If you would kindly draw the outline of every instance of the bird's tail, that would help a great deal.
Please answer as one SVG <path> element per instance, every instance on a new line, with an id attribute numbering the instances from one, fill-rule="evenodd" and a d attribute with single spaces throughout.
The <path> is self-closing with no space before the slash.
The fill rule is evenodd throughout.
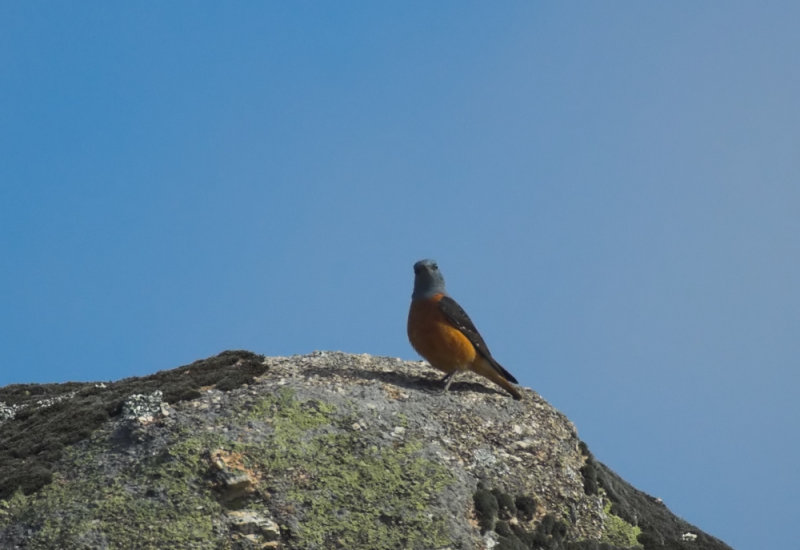
<path id="1" fill-rule="evenodd" d="M 510 373 L 492 357 L 489 361 L 492 367 L 496 370 L 507 380 L 515 384 L 518 384 L 516 378 Z"/>
<path id="2" fill-rule="evenodd" d="M 474 362 L 471 370 L 487 378 L 507 391 L 514 399 L 518 400 L 522 397 L 520 393 L 512 384 L 517 382 L 515 378 L 498 363 L 492 359 L 481 358 L 481 360 Z"/>

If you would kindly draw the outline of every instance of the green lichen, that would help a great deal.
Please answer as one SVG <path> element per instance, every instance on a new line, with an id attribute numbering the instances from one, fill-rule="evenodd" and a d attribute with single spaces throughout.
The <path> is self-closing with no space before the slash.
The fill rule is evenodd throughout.
<path id="1" fill-rule="evenodd" d="M 220 541 L 214 535 L 211 517 L 221 509 L 210 491 L 200 480 L 196 460 L 185 451 L 197 447 L 193 442 L 187 441 L 170 451 L 169 459 L 155 458 L 144 464 L 128 467 L 111 477 L 92 465 L 101 446 L 92 446 L 81 455 L 72 457 L 78 473 L 67 478 L 57 472 L 52 483 L 33 495 L 23 496 L 19 491 L 8 501 L 10 514 L 16 522 L 32 525 L 34 533 L 28 542 L 28 549 L 66 548 L 94 548 L 99 546 L 152 548 L 167 547 L 220 548 Z"/>
<path id="2" fill-rule="evenodd" d="M 289 493 L 289 499 L 299 505 L 305 504 L 304 516 L 298 527 L 298 535 L 309 543 L 324 548 L 335 546 L 371 548 L 375 549 L 403 547 L 408 548 L 430 548 L 447 545 L 444 517 L 430 517 L 427 510 L 431 501 L 450 479 L 449 475 L 435 464 L 418 456 L 419 444 L 407 444 L 392 448 L 371 447 L 359 449 L 358 440 L 350 434 L 323 436 L 310 443 L 301 457 L 306 464 L 307 482 L 298 484 Z M 350 450 L 345 454 L 338 454 L 342 448 Z"/>
<path id="3" fill-rule="evenodd" d="M 250 409 L 251 416 L 266 415 L 274 431 L 264 456 L 264 465 L 275 482 L 286 486 L 285 505 L 297 511 L 299 521 L 290 528 L 292 536 L 304 542 L 298 546 L 306 548 L 360 547 L 378 550 L 386 548 L 436 548 L 449 544 L 445 518 L 432 515 L 429 510 L 439 492 L 454 479 L 446 468 L 422 456 L 420 441 L 407 441 L 402 443 L 366 444 L 363 436 L 347 427 L 353 425 L 353 416 L 336 416 L 331 406 L 311 401 L 299 402 L 286 392 L 267 399 Z"/>
<path id="4" fill-rule="evenodd" d="M 313 400 L 299 401 L 289 390 L 258 399 L 217 419 L 215 425 L 170 432 L 168 444 L 160 444 L 147 459 L 131 459 L 124 454 L 109 462 L 110 433 L 99 433 L 65 453 L 63 468 L 55 473 L 53 482 L 31 496 L 18 491 L 3 504 L 3 516 L 10 521 L 31 527 L 28 549 L 120 547 L 155 548 L 231 548 L 233 539 L 224 520 L 226 510 L 233 505 L 216 490 L 211 455 L 217 448 L 237 457 L 257 485 L 245 500 L 234 504 L 261 512 L 281 522 L 287 548 L 361 547 L 377 550 L 392 548 L 435 548 L 449 545 L 447 518 L 432 514 L 440 491 L 454 479 L 447 468 L 423 456 L 420 440 L 397 441 L 367 436 L 352 429 L 353 416 L 340 414 L 333 406 Z"/>
<path id="5" fill-rule="evenodd" d="M 633 525 L 627 522 L 618 516 L 614 515 L 611 510 L 612 505 L 610 501 L 606 501 L 604 508 L 605 518 L 604 527 L 601 541 L 610 543 L 617 546 L 626 547 L 636 547 L 641 548 L 637 538 L 641 532 L 641 528 Z"/>
<path id="6" fill-rule="evenodd" d="M 29 496 L 53 481 L 53 468 L 61 458 L 65 449 L 85 440 L 111 418 L 119 415 L 126 399 L 132 394 L 149 394 L 156 390 L 162 391 L 164 402 L 173 403 L 194 399 L 202 395 L 203 388 L 212 387 L 226 391 L 251 383 L 267 369 L 262 357 L 246 351 L 226 351 L 216 356 L 174 369 L 160 372 L 141 378 L 130 378 L 102 385 L 90 383 L 40 384 L 12 385 L 0 388 L 0 401 L 20 408 L 13 419 L 0 423 L 0 499 L 7 498 L 19 489 Z M 41 402 L 49 402 L 50 406 L 43 406 Z"/>

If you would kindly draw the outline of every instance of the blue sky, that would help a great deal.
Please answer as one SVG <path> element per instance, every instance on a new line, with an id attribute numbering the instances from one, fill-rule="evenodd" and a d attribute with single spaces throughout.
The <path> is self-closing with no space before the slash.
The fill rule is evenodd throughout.
<path id="1" fill-rule="evenodd" d="M 0 4 L 0 288 L 0 383 L 117 379 L 177 366 L 227 349 L 242 348 L 270 355 L 304 354 L 319 349 L 416 358 L 404 335 L 415 260 L 436 257 L 453 296 L 466 308 L 503 365 L 569 416 L 595 455 L 639 488 L 663 499 L 673 511 L 740 550 L 791 547 L 797 514 L 800 328 L 800 38 L 796 2 L 678 2 L 663 3 L 407 2 L 398 3 L 22 2 Z"/>

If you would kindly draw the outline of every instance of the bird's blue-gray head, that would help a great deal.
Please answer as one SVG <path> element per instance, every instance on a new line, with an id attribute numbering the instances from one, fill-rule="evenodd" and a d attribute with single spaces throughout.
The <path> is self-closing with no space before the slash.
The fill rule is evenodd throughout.
<path id="1" fill-rule="evenodd" d="M 427 259 L 417 261 L 414 265 L 415 278 L 412 299 L 429 298 L 436 294 L 441 293 L 446 294 L 444 278 L 439 270 L 437 263 L 433 260 Z"/>

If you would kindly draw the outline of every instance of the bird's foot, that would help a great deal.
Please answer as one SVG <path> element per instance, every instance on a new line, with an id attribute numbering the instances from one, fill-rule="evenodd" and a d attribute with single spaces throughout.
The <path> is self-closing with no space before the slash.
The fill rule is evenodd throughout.
<path id="1" fill-rule="evenodd" d="M 444 376 L 441 380 L 441 383 L 444 383 L 444 387 L 443 392 L 448 392 L 451 384 L 454 378 L 455 371 L 453 371 Z"/>

